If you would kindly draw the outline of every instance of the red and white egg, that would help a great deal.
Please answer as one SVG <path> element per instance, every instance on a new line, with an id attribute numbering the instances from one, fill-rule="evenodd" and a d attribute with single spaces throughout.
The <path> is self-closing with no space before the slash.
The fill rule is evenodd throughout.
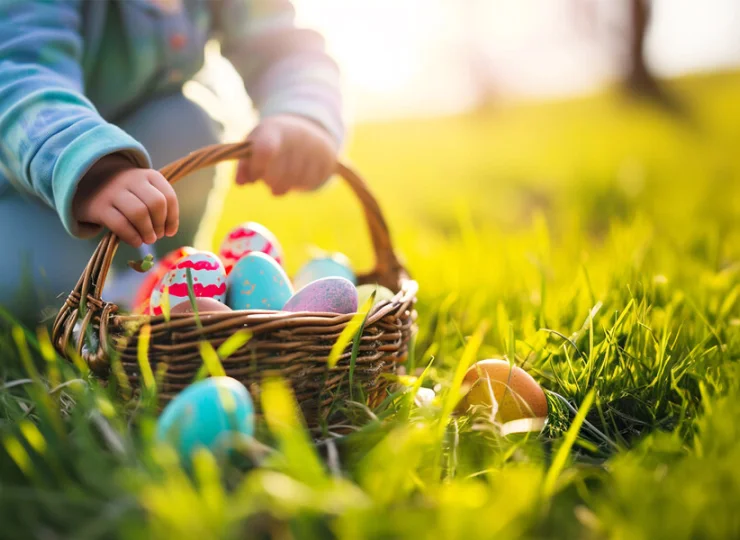
<path id="1" fill-rule="evenodd" d="M 135 296 L 134 303 L 136 313 L 149 313 L 150 300 L 157 286 L 165 275 L 176 266 L 175 265 L 181 258 L 198 252 L 195 248 L 185 246 L 172 251 L 159 260 L 154 266 L 146 275 Z"/>
<path id="2" fill-rule="evenodd" d="M 273 258 L 281 266 L 283 262 L 283 250 L 274 234 L 260 224 L 253 222 L 246 222 L 233 229 L 222 242 L 219 253 L 225 267 L 226 273 L 229 274 L 234 265 L 244 256 L 252 252 L 261 252 Z"/>
<path id="3" fill-rule="evenodd" d="M 193 285 L 193 293 L 196 298 L 211 298 L 223 303 L 226 298 L 226 272 L 223 264 L 219 257 L 213 253 L 205 251 L 199 251 L 179 259 L 174 266 L 161 280 L 153 292 L 150 301 L 150 313 L 154 315 L 162 315 L 162 300 L 166 290 L 168 294 L 170 309 L 184 302 L 189 302 L 187 273 L 191 273 Z"/>

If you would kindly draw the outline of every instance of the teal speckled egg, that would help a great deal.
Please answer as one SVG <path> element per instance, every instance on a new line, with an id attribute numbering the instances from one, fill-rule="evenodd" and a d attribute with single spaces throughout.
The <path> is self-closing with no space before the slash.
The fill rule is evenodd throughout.
<path id="1" fill-rule="evenodd" d="M 351 268 L 349 259 L 341 253 L 335 253 L 330 255 L 313 259 L 300 268 L 294 278 L 294 284 L 297 289 L 303 288 L 310 283 L 319 279 L 330 277 L 341 277 L 346 279 L 355 284 L 357 280 L 355 274 Z"/>
<path id="2" fill-rule="evenodd" d="M 307 311 L 312 312 L 322 312 L 344 314 L 357 312 L 357 302 L 358 298 L 357 291 L 353 284 L 347 279 L 339 277 L 329 277 L 317 280 L 307 285 L 290 298 L 283 308 L 284 311 L 297 312 Z"/>
<path id="3" fill-rule="evenodd" d="M 377 291 L 375 296 L 374 305 L 384 301 L 390 301 L 395 297 L 395 293 L 385 287 L 375 284 L 365 284 L 357 287 L 358 295 L 358 305 L 362 306 L 372 294 L 373 292 Z"/>
<path id="4" fill-rule="evenodd" d="M 273 310 L 281 310 L 293 293 L 293 289 L 289 279 L 283 269 L 272 257 L 260 252 L 252 252 L 240 259 L 233 268 L 227 279 L 227 293 L 226 304 L 234 310 L 248 310 L 252 309 Z"/>
<path id="5" fill-rule="evenodd" d="M 230 448 L 233 436 L 243 435 L 252 436 L 254 432 L 254 410 L 251 398 L 245 387 L 235 379 L 227 377 L 214 377 L 196 383 L 188 387 L 166 406 L 158 421 L 156 435 L 158 440 L 170 442 L 177 450 L 182 458 L 188 459 L 196 448 L 203 447 L 215 453 Z"/>

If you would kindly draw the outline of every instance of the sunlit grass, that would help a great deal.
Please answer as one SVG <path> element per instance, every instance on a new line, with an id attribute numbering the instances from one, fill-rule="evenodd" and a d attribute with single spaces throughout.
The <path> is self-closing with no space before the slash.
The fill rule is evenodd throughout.
<path id="1" fill-rule="evenodd" d="M 348 152 L 379 198 L 404 261 L 420 284 L 418 337 L 402 381 L 413 388 L 395 390 L 376 411 L 351 403 L 354 426 L 345 435 L 311 440 L 287 386 L 272 379 L 259 396 L 264 413 L 256 441 L 248 441 L 227 463 L 203 451 L 185 471 L 171 449 L 154 444 L 154 409 L 144 400 L 123 404 L 114 387 L 94 380 L 84 366 L 58 361 L 45 334 L 14 329 L 0 339 L 0 537 L 70 537 L 243 538 L 472 538 L 724 538 L 740 536 L 740 370 L 740 159 L 735 148 L 740 137 L 740 76 L 728 75 L 681 81 L 676 86 L 693 109 L 694 126 L 609 95 L 564 103 L 496 108 L 460 117 L 359 126 Z M 231 192 L 216 238 L 241 220 L 261 221 L 279 236 L 292 271 L 308 256 L 308 245 L 345 252 L 362 268 L 371 265 L 369 241 L 357 204 L 338 182 L 320 193 L 273 200 L 261 186 Z M 503 356 L 529 370 L 548 391 L 550 414 L 544 433 L 501 436 L 497 425 L 452 414 L 463 373 L 471 361 Z M 238 334 L 217 350 L 203 349 L 210 373 L 250 336 Z M 420 385 L 437 390 L 437 398 L 426 407 L 414 406 L 414 394 Z M 143 382 L 156 392 L 156 374 L 148 371 Z"/>

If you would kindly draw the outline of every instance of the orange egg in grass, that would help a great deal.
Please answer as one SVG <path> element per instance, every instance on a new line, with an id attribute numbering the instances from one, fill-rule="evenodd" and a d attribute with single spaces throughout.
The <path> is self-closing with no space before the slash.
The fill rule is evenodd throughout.
<path id="1" fill-rule="evenodd" d="M 548 406 L 544 391 L 531 375 L 518 366 L 513 366 L 507 361 L 499 359 L 489 359 L 480 361 L 472 365 L 466 373 L 462 384 L 463 390 L 469 389 L 458 405 L 456 411 L 465 413 L 472 407 L 477 407 L 489 410 L 495 409 L 495 418 L 497 422 L 505 423 L 525 418 L 543 418 L 548 416 Z"/>

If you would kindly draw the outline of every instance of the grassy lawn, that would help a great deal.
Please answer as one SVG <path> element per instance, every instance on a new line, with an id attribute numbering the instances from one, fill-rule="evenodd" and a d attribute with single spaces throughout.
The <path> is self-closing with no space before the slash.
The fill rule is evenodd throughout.
<path id="1" fill-rule="evenodd" d="M 292 416 L 261 426 L 261 444 L 234 462 L 219 465 L 210 454 L 199 455 L 190 471 L 183 471 L 170 449 L 153 446 L 153 408 L 145 402 L 124 404 L 80 369 L 56 360 L 44 338 L 18 330 L 0 341 L 0 538 L 302 538 L 325 537 L 358 538 L 740 538 L 740 191 L 740 74 L 722 74 L 675 81 L 671 87 L 686 103 L 690 118 L 684 121 L 610 94 L 564 102 L 496 107 L 462 116 L 357 126 L 347 153 L 372 186 L 392 228 L 397 249 L 419 285 L 419 331 L 408 373 L 430 365 L 421 384 L 438 390 L 438 404 L 415 408 L 408 393 L 355 420 L 357 432 L 337 440 L 313 443 Z M 286 249 L 288 270 L 294 270 L 307 258 L 309 245 L 343 251 L 363 269 L 373 262 L 358 205 L 339 181 L 319 193 L 273 200 L 262 187 L 231 191 L 216 229 L 218 240 L 240 220 L 260 221 L 277 234 Z M 459 362 L 504 356 L 527 368 L 549 392 L 550 418 L 543 434 L 501 437 L 494 425 L 442 413 Z M 268 420 L 289 410 L 290 394 L 277 384 L 263 398 Z"/>

